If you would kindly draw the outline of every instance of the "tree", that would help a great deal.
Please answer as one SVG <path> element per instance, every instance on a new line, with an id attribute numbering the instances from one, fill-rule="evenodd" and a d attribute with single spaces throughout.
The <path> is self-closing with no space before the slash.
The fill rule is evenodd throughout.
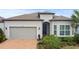
<path id="1" fill-rule="evenodd" d="M 73 33 L 75 30 L 74 29 L 76 28 L 78 23 L 79 23 L 79 11 L 78 10 L 74 10 L 74 14 L 72 14 L 71 19 L 72 17 L 72 21 Z"/>

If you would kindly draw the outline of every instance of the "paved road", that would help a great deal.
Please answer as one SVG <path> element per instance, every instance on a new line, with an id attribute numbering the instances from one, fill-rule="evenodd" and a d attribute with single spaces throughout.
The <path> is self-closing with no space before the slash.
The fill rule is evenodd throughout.
<path id="1" fill-rule="evenodd" d="M 4 42 L 0 44 L 0 49 L 35 49 L 37 46 L 37 40 L 33 39 L 10 39 L 8 40 L 7 40 Z"/>

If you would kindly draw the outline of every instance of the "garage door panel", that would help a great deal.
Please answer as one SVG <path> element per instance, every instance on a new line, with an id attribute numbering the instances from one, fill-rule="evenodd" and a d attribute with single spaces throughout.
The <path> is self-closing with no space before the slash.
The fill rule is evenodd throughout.
<path id="1" fill-rule="evenodd" d="M 36 32 L 36 27 L 10 27 L 10 38 L 15 39 L 36 39 L 37 31 Z"/>

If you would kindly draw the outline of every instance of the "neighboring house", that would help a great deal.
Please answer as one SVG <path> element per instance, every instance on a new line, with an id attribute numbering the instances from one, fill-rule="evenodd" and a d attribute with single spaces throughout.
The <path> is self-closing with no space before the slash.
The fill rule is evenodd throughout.
<path id="1" fill-rule="evenodd" d="M 64 16 L 57 16 L 53 13 L 44 12 L 42 13 L 38 13 L 26 14 L 22 15 L 9 18 L 5 19 L 2 19 L 3 22 L 1 23 L 0 24 L 5 24 L 3 25 L 4 29 L 3 29 L 5 34 L 8 39 L 38 39 L 39 34 L 41 39 L 44 35 L 50 35 L 48 34 L 52 35 L 52 34 L 56 35 L 60 37 L 64 37 L 73 36 L 74 35 L 72 30 L 71 21 L 73 21 L 69 18 Z M 77 30 L 79 31 L 79 26 Z"/>

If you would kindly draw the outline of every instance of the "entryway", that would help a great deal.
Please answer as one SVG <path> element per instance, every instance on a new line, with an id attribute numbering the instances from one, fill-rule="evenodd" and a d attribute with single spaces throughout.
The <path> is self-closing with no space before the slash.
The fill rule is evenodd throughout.
<path id="1" fill-rule="evenodd" d="M 48 22 L 44 22 L 43 25 L 43 36 L 51 34 L 50 33 L 50 23 Z"/>

